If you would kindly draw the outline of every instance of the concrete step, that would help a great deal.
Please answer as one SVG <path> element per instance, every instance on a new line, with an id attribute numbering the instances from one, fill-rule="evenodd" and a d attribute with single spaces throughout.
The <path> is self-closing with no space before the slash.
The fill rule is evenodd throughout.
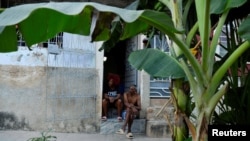
<path id="1" fill-rule="evenodd" d="M 146 135 L 149 137 L 156 138 L 164 138 L 171 137 L 172 135 L 172 134 L 169 124 L 167 124 L 167 122 L 163 120 L 152 120 L 154 121 L 150 120 L 152 121 L 147 121 L 146 131 Z"/>
<path id="2" fill-rule="evenodd" d="M 174 107 L 171 106 L 165 107 L 163 110 L 161 106 L 150 106 L 152 107 L 148 107 L 146 113 L 146 119 L 149 120 L 165 120 L 164 115 L 168 115 L 167 116 L 172 123 L 174 119 Z"/>
<path id="3" fill-rule="evenodd" d="M 154 137 L 161 138 L 170 137 L 172 136 L 171 129 L 170 124 L 173 124 L 174 120 L 174 109 L 172 106 L 168 106 L 163 109 L 162 112 L 158 113 L 162 108 L 162 106 L 153 106 L 147 108 L 147 113 L 146 120 L 147 118 L 146 129 L 146 135 L 149 137 Z M 167 117 L 168 121 L 167 121 L 165 117 Z M 169 122 L 171 123 L 168 123 Z"/>
<path id="4" fill-rule="evenodd" d="M 111 118 L 106 121 L 102 121 L 101 125 L 100 134 L 113 134 L 117 131 L 123 126 L 124 122 L 124 120 L 121 122 L 120 122 L 115 118 Z M 132 133 L 139 134 L 145 134 L 146 132 L 146 119 L 135 119 L 132 126 Z"/>

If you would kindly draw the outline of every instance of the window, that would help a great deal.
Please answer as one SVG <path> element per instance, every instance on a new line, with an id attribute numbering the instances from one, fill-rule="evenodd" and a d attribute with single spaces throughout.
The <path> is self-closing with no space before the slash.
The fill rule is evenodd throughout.
<path id="1" fill-rule="evenodd" d="M 151 77 L 150 80 L 150 97 L 153 98 L 166 98 L 170 97 L 170 90 L 169 92 L 170 80 L 172 79 L 168 78 L 155 78 Z M 154 35 L 154 36 L 150 41 L 150 47 L 153 48 L 158 49 L 166 53 L 169 53 L 169 44 L 168 40 L 165 35 L 166 34 L 160 34 L 158 35 Z"/>

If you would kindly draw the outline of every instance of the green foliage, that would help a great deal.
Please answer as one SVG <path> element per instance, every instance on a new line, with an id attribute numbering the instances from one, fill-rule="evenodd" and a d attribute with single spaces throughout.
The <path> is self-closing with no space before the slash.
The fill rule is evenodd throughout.
<path id="1" fill-rule="evenodd" d="M 51 131 L 46 131 L 48 132 L 41 132 L 41 137 L 36 137 L 28 139 L 27 141 L 56 141 L 57 137 L 55 136 L 49 135 L 49 132 Z"/>
<path id="2" fill-rule="evenodd" d="M 241 36 L 245 39 L 249 41 L 250 41 L 250 30 L 249 25 L 250 21 L 250 17 L 249 16 L 245 19 L 244 20 L 241 25 L 243 26 L 240 26 L 239 31 L 238 31 Z"/>
<path id="3" fill-rule="evenodd" d="M 226 11 L 227 10 L 229 10 L 233 8 L 242 6 L 243 4 L 247 2 L 247 0 L 231 0 L 227 1 L 223 0 L 211 0 L 211 4 L 210 8 L 211 14 L 220 14 Z"/>
<path id="4" fill-rule="evenodd" d="M 1 13 L 5 10 L 3 8 L 0 8 L 0 13 Z"/>
<path id="5" fill-rule="evenodd" d="M 28 46 L 44 41 L 53 37 L 60 32 L 67 32 L 75 34 L 86 35 L 90 35 L 90 28 L 92 21 L 92 16 L 94 11 L 100 11 L 99 15 L 97 18 L 97 22 L 94 31 L 91 36 L 92 36 L 92 41 L 102 41 L 110 39 L 111 30 L 110 27 L 114 19 L 118 16 L 123 23 L 124 28 L 119 38 L 123 40 L 129 38 L 147 30 L 150 25 L 156 23 L 151 20 L 157 20 L 158 27 L 164 31 L 169 33 L 178 32 L 173 25 L 171 18 L 167 15 L 163 13 L 150 10 L 131 10 L 93 3 L 77 2 L 72 3 L 68 2 L 61 3 L 57 2 L 51 2 L 47 3 L 43 3 L 29 4 L 21 5 L 5 9 L 0 15 L 0 42 L 4 42 L 4 44 L 0 44 L 0 51 L 4 49 L 14 51 L 16 46 L 7 44 L 9 42 L 16 39 L 16 34 L 8 32 L 8 39 L 2 37 L 7 37 L 5 32 L 3 32 L 7 27 L 16 28 L 17 24 L 19 30 L 23 36 Z M 166 28 L 161 28 L 164 26 Z"/>
<path id="6" fill-rule="evenodd" d="M 176 59 L 170 56 L 166 55 L 167 54 L 157 49 L 147 48 L 149 49 L 145 49 L 132 52 L 128 59 L 131 65 L 139 70 L 144 70 L 150 74 L 155 77 L 170 77 L 174 79 L 180 78 L 184 78 L 185 76 L 185 74 L 179 63 L 176 60 Z"/>
<path id="7" fill-rule="evenodd" d="M 125 15 L 122 18 L 131 22 L 135 20 L 142 12 L 131 12 L 124 9 L 119 9 L 109 6 L 102 6 L 101 4 L 93 3 L 57 3 L 51 2 L 49 3 L 44 3 L 28 4 L 17 6 L 10 8 L 6 9 L 3 13 L 0 14 L 0 27 L 3 29 L 8 26 L 15 27 L 16 23 L 20 31 L 24 37 L 25 41 L 28 46 L 41 42 L 55 36 L 58 32 L 66 32 L 83 35 L 90 35 L 90 28 L 92 21 L 92 15 L 95 8 L 99 10 L 108 13 L 112 13 L 108 11 L 116 11 L 119 15 L 119 13 Z M 101 37 L 94 37 L 98 40 L 105 40 L 109 38 L 109 32 L 102 32 L 106 30 L 105 29 L 109 30 L 110 20 L 110 14 L 104 14 L 103 17 L 99 18 L 98 23 L 104 28 L 98 32 L 103 33 Z M 16 38 L 16 34 L 12 34 L 9 38 Z M 129 18 L 132 13 L 135 19 Z M 9 46 L 1 46 L 0 48 L 5 48 Z M 1 42 L 6 39 L 0 38 Z M 0 32 L 4 36 L 6 35 L 2 32 Z"/>
<path id="8" fill-rule="evenodd" d="M 2 34 L 0 34 L 0 52 L 7 52 L 16 51 L 17 49 L 17 36 L 14 37 L 16 38 L 13 38 L 13 35 L 16 35 L 16 32 L 15 28 L 12 26 L 8 26 L 4 28 L 0 26 L 0 33 L 2 30 Z"/>
<path id="9" fill-rule="evenodd" d="M 248 89 L 250 85 L 250 75 L 249 73 L 244 81 L 246 82 L 240 81 L 245 84 L 242 86 L 233 87 L 233 86 L 235 82 L 231 81 L 229 81 L 231 86 L 227 93 L 225 95 L 223 99 L 219 102 L 217 107 L 219 111 L 215 111 L 214 115 L 212 119 L 212 124 L 224 124 L 229 125 L 227 124 L 234 125 L 250 125 L 250 123 L 248 119 L 250 118 L 250 108 L 249 110 L 250 102 L 250 93 Z"/>
<path id="10" fill-rule="evenodd" d="M 239 58 L 230 68 L 228 72 L 222 80 L 229 82 L 229 88 L 227 92 L 218 104 L 217 106 L 218 110 L 216 110 L 212 119 L 212 124 L 225 124 L 240 125 L 245 124 L 249 125 L 250 123 L 248 119 L 250 118 L 250 111 L 249 107 L 250 99 L 250 94 L 248 89 L 250 85 L 250 76 L 247 64 L 248 60 L 249 62 L 249 57 L 250 49 L 247 49 Z M 233 25 L 237 25 L 243 19 L 234 19 L 233 21 L 229 21 L 225 29 L 224 34 L 226 35 L 227 43 L 226 45 L 221 45 L 227 53 L 223 57 L 219 56 L 222 59 L 216 63 L 215 69 L 225 61 L 238 47 L 238 46 L 244 42 L 241 38 L 237 37 L 238 29 Z"/>
<path id="11" fill-rule="evenodd" d="M 218 124 L 242 125 L 250 125 L 250 123 L 248 119 L 250 118 L 249 104 L 250 100 L 250 94 L 246 86 L 237 88 L 233 89 L 230 89 L 221 103 L 218 104 L 218 107 L 220 111 L 215 113 L 212 122 L 214 124 Z M 249 82 L 249 78 L 248 76 L 248 80 Z M 249 87 L 249 83 L 247 86 Z"/>
<path id="12" fill-rule="evenodd" d="M 151 49 L 145 49 L 133 52 L 129 58 L 130 63 L 138 70 L 144 70 L 154 77 L 169 77 L 176 78 L 187 77 L 194 100 L 197 117 L 196 126 L 186 119 L 185 120 L 191 130 L 192 138 L 197 141 L 206 140 L 206 131 L 204 127 L 208 124 L 216 106 L 228 88 L 226 84 L 218 89 L 226 73 L 242 54 L 247 51 L 250 46 L 249 39 L 249 18 L 239 25 L 239 35 L 247 40 L 238 45 L 236 49 L 228 55 L 218 68 L 214 68 L 216 50 L 221 31 L 227 19 L 229 12 L 232 8 L 238 7 L 244 4 L 246 0 L 214 0 L 196 0 L 186 3 L 190 6 L 194 1 L 196 14 L 197 23 L 189 25 L 195 25 L 189 30 L 185 30 L 183 24 L 187 22 L 182 20 L 182 0 L 177 0 L 173 1 L 167 0 L 159 0 L 170 9 L 172 16 L 169 13 L 152 10 L 130 10 L 103 5 L 95 3 L 57 3 L 53 2 L 41 4 L 33 4 L 18 6 L 8 9 L 0 14 L 0 49 L 6 51 L 14 50 L 16 46 L 14 44 L 8 45 L 9 41 L 16 41 L 16 34 L 10 31 L 17 25 L 28 46 L 48 39 L 60 32 L 67 32 L 84 35 L 89 35 L 93 11 L 95 10 L 99 12 L 96 25 L 92 37 L 92 41 L 105 41 L 113 38 L 112 33 L 117 33 L 116 27 L 122 29 L 115 41 L 119 40 L 123 40 L 144 32 L 150 27 L 160 31 L 171 39 L 174 52 L 173 57 L 157 50 Z M 177 101 L 177 109 L 179 116 L 186 115 L 183 111 L 178 110 L 188 108 L 182 106 L 187 106 L 188 100 L 181 90 L 182 79 L 179 79 L 179 88 L 174 82 L 174 89 Z M 195 57 L 190 50 L 192 39 L 198 34 L 200 38 L 201 55 L 202 55 L 201 63 L 197 61 Z M 212 27 L 211 22 L 211 14 L 219 14 L 216 23 L 216 27 L 211 38 Z M 179 130 L 179 137 L 183 135 L 183 130 Z M 187 16 L 188 11 L 184 10 Z M 185 16 L 184 19 L 189 20 Z"/>
<path id="13" fill-rule="evenodd" d="M 185 140 L 186 141 L 192 141 L 192 137 L 190 137 Z"/>

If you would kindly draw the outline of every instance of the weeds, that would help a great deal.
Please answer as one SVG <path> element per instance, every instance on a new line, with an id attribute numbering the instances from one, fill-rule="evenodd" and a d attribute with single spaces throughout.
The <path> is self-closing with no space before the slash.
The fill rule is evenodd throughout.
<path id="1" fill-rule="evenodd" d="M 51 131 L 47 131 L 45 132 L 41 132 L 41 137 L 36 137 L 28 139 L 27 141 L 56 141 L 57 137 L 55 136 L 49 135 L 49 132 Z"/>

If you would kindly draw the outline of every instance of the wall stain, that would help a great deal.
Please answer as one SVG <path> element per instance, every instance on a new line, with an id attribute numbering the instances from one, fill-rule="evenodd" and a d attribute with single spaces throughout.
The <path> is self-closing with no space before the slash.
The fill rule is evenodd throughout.
<path id="1" fill-rule="evenodd" d="M 13 130 L 22 129 L 29 129 L 29 130 L 31 129 L 27 123 L 25 123 L 25 118 L 20 119 L 22 120 L 18 120 L 18 118 L 12 113 L 4 112 L 0 112 L 0 130 L 15 129 Z"/>

